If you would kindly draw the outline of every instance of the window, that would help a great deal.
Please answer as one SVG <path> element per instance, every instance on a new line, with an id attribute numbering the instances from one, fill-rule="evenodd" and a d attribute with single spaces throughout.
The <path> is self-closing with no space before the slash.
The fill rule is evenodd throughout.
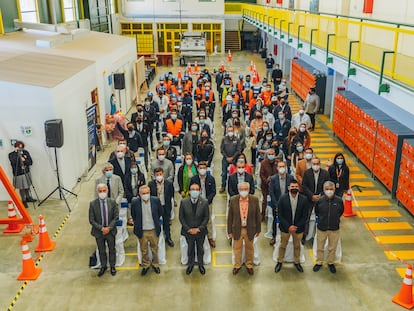
<path id="1" fill-rule="evenodd" d="M 64 13 L 64 21 L 66 22 L 73 21 L 76 19 L 75 16 L 75 11 L 74 0 L 61 0 Z"/>
<path id="2" fill-rule="evenodd" d="M 37 23 L 38 19 L 37 0 L 18 0 L 17 4 L 20 11 L 20 13 L 21 21 L 26 22 L 30 22 Z"/>

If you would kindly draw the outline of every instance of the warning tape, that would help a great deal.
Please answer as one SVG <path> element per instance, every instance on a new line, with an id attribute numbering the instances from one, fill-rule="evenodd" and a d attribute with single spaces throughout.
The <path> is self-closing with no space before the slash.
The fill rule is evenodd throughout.
<path id="1" fill-rule="evenodd" d="M 22 285 L 15 296 L 7 309 L 7 311 L 11 311 L 14 307 L 16 304 L 18 299 L 21 295 L 28 284 L 28 281 L 24 281 Z M 66 215 L 64 219 L 54 234 L 53 237 L 56 238 L 67 221 L 69 219 L 70 215 L 69 213 L 68 215 Z M 44 258 L 44 254 L 42 254 L 36 259 L 35 264 L 35 266 L 38 266 L 43 259 Z"/>

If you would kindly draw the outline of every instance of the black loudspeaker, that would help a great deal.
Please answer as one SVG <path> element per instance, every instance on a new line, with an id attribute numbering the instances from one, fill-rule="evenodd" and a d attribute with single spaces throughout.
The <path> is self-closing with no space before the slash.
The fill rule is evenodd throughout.
<path id="1" fill-rule="evenodd" d="M 126 89 L 125 88 L 125 78 L 124 73 L 115 73 L 114 76 L 114 88 L 118 90 Z"/>
<path id="2" fill-rule="evenodd" d="M 64 142 L 63 127 L 62 119 L 52 119 L 54 120 L 49 120 L 45 121 L 45 125 L 46 145 L 49 147 L 59 148 L 62 147 Z"/>

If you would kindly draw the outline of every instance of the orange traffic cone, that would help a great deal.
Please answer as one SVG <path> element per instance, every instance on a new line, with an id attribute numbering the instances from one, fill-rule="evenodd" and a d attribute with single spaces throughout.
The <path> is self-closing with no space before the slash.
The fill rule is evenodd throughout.
<path id="1" fill-rule="evenodd" d="M 55 241 L 51 241 L 45 224 L 44 219 L 42 215 L 40 215 L 39 218 L 39 242 L 35 250 L 36 252 L 40 252 L 51 251 L 55 248 L 56 243 Z"/>
<path id="2" fill-rule="evenodd" d="M 253 65 L 254 67 L 253 62 L 252 60 L 249 67 L 249 71 L 253 71 Z"/>
<path id="3" fill-rule="evenodd" d="M 180 79 L 182 78 L 182 74 L 180 69 L 179 69 L 177 74 L 177 78 Z"/>
<path id="4" fill-rule="evenodd" d="M 414 306 L 412 290 L 412 267 L 413 266 L 409 265 L 407 267 L 405 276 L 401 287 L 399 292 L 393 297 L 392 301 L 397 304 L 401 305 L 407 309 L 412 309 Z"/>
<path id="5" fill-rule="evenodd" d="M 17 280 L 36 280 L 42 271 L 42 269 L 40 268 L 36 268 L 33 260 L 31 256 L 30 250 L 26 243 L 23 239 L 21 243 L 22 247 L 22 271 L 18 277 Z"/>
<path id="6" fill-rule="evenodd" d="M 196 74 L 199 70 L 198 69 L 198 64 L 196 60 L 194 63 L 194 71 Z"/>
<path id="7" fill-rule="evenodd" d="M 187 71 L 190 76 L 192 73 L 192 68 L 190 63 L 188 63 L 187 66 Z"/>
<path id="8" fill-rule="evenodd" d="M 232 57 L 230 49 L 228 51 L 228 61 L 231 62 L 232 61 Z"/>
<path id="9" fill-rule="evenodd" d="M 3 232 L 4 233 L 18 233 L 22 231 L 24 226 L 23 224 L 10 223 L 7 227 Z M 15 205 L 14 207 L 13 201 L 8 201 L 8 219 L 16 219 L 18 218 L 16 214 Z"/>
<path id="10" fill-rule="evenodd" d="M 224 61 L 222 61 L 221 64 L 221 69 L 223 73 L 225 70 Z"/>
<path id="11" fill-rule="evenodd" d="M 345 197 L 344 207 L 344 211 L 343 216 L 346 217 L 351 217 L 357 215 L 355 214 L 357 213 L 353 212 L 352 205 L 352 191 L 353 190 L 349 189 L 348 190 Z"/>

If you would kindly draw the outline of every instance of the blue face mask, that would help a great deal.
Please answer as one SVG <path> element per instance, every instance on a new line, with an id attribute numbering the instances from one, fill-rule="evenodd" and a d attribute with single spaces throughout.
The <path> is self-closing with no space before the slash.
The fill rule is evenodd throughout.
<path id="1" fill-rule="evenodd" d="M 138 170 L 138 168 L 131 168 L 131 173 L 133 174 L 137 174 Z"/>
<path id="2" fill-rule="evenodd" d="M 170 145 L 170 141 L 163 141 L 163 145 L 166 146 L 166 147 Z"/>
<path id="3" fill-rule="evenodd" d="M 344 159 L 336 159 L 336 163 L 339 165 L 342 165 L 344 161 Z"/>
<path id="4" fill-rule="evenodd" d="M 273 161 L 275 159 L 275 155 L 267 155 L 268 160 Z"/>
<path id="5" fill-rule="evenodd" d="M 192 126 L 191 129 L 193 131 L 197 131 L 197 126 Z"/>
<path id="6" fill-rule="evenodd" d="M 198 198 L 200 194 L 201 193 L 197 190 L 191 190 L 190 193 L 191 198 L 195 199 L 199 199 Z"/>
<path id="7" fill-rule="evenodd" d="M 111 178 L 113 174 L 113 171 L 105 171 L 105 177 L 107 178 Z"/>

